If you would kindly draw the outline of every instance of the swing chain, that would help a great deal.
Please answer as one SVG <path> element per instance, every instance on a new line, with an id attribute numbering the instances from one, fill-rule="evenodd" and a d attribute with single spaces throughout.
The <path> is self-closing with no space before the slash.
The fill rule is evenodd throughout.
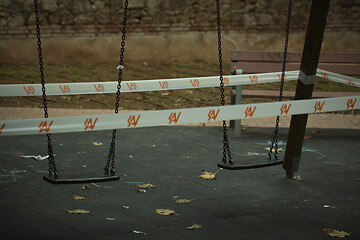
<path id="1" fill-rule="evenodd" d="M 220 1 L 218 0 L 216 1 L 217 7 L 217 23 L 218 39 L 218 43 L 219 63 L 219 67 L 220 83 L 221 99 L 221 103 L 223 107 L 225 104 L 224 93 L 223 72 L 222 52 L 221 39 L 221 34 L 220 13 Z M 227 161 L 227 156 L 225 155 L 228 155 L 230 165 L 233 165 L 233 163 L 230 150 L 229 142 L 228 138 L 226 125 L 226 121 L 224 119 L 223 124 L 223 156 L 222 161 L 225 165 Z"/>
<path id="2" fill-rule="evenodd" d="M 35 19 L 36 23 L 37 40 L 38 50 L 39 61 L 42 90 L 43 105 L 44 111 L 44 117 L 48 119 L 47 104 L 45 82 L 43 63 L 42 56 L 41 38 L 40 29 L 39 16 L 38 5 L 38 1 L 34 0 Z M 48 132 L 47 137 L 49 161 L 49 174 L 51 177 L 53 173 L 56 178 L 57 174 L 57 171 L 52 147 L 51 138 L 50 134 Z"/>
<path id="3" fill-rule="evenodd" d="M 285 71 L 287 58 L 288 44 L 290 28 L 290 23 L 292 7 L 292 0 L 289 0 L 289 6 L 288 10 L 287 23 L 285 40 L 285 44 L 283 56 L 283 61 L 281 79 L 279 101 L 282 101 L 283 91 L 285 77 Z M 278 137 L 279 125 L 280 117 L 278 116 L 277 115 L 275 128 L 271 145 L 268 154 L 268 158 L 271 160 L 273 148 L 274 150 L 274 156 L 277 161 L 278 159 Z"/>
<path id="4" fill-rule="evenodd" d="M 105 168 L 105 173 L 108 174 L 115 175 L 114 161 L 115 155 L 115 145 L 116 133 L 116 129 L 113 129 L 112 136 L 112 140 L 110 146 L 108 158 Z M 123 66 L 124 55 L 125 45 L 126 27 L 127 17 L 127 12 L 128 0 L 125 0 L 123 24 L 121 48 L 119 66 Z M 122 78 L 122 69 L 123 68 L 119 67 L 118 72 L 118 82 L 116 96 L 115 110 L 115 114 L 119 113 L 118 112 L 120 98 L 120 94 Z"/>

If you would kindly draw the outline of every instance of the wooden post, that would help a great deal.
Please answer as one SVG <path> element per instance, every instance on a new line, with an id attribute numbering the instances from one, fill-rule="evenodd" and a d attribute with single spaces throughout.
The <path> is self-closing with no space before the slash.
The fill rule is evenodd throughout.
<path id="1" fill-rule="evenodd" d="M 297 84 L 295 100 L 311 99 L 314 85 L 314 77 L 316 74 L 321 47 L 330 0 L 313 0 L 312 3 L 303 52 L 300 68 L 300 75 Z M 298 171 L 306 126 L 307 122 L 308 114 L 303 114 L 299 115 L 293 115 L 291 120 L 283 166 L 286 171 L 287 178 L 293 178 L 294 173 Z"/>

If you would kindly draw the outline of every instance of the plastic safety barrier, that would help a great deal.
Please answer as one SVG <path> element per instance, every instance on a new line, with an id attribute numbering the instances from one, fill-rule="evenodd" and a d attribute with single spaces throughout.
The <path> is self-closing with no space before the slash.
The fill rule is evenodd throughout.
<path id="1" fill-rule="evenodd" d="M 165 79 L 127 81 L 123 81 L 121 85 L 121 92 L 131 92 L 154 91 L 168 90 L 189 89 L 212 87 L 219 87 L 219 76 L 212 76 L 210 77 L 187 78 Z M 50 83 L 46 84 L 46 95 L 62 95 L 91 94 L 114 93 L 117 91 L 117 81 L 111 81 L 109 82 L 92 82 L 70 83 Z M 227 86 L 246 85 L 253 84 L 278 82 L 281 78 L 281 72 L 277 72 L 273 73 L 251 74 L 224 76 L 224 85 Z M 2 84 L 0 87 L 0 97 L 31 96 L 42 96 L 42 88 L 41 84 Z M 317 69 L 316 76 L 337 82 L 353 86 L 360 87 L 360 79 L 343 75 L 330 72 L 325 70 Z M 299 75 L 299 71 L 290 71 L 285 74 L 285 80 L 288 81 L 297 80 Z"/>
<path id="2" fill-rule="evenodd" d="M 360 79 L 339 74 L 330 72 L 325 70 L 317 69 L 316 77 L 317 76 L 322 77 L 328 80 L 329 80 L 341 83 L 352 86 L 360 87 Z"/>
<path id="3" fill-rule="evenodd" d="M 157 126 L 168 126 L 180 124 L 226 120 L 256 118 L 262 117 L 316 113 L 344 110 L 360 109 L 360 96 L 354 96 L 350 97 L 346 97 L 289 101 L 251 104 L 224 106 L 215 106 L 198 108 L 178 109 L 136 112 L 113 114 L 65 117 L 40 119 L 7 120 L 0 121 L 0 136 L 39 134 L 89 131 L 134 128 Z"/>
<path id="4" fill-rule="evenodd" d="M 168 90 L 189 89 L 212 87 L 219 87 L 219 76 L 212 76 L 210 77 L 184 78 L 166 79 L 145 80 L 127 81 L 123 81 L 121 85 L 121 92 L 131 92 L 154 91 Z M 109 82 L 93 82 L 71 83 L 46 83 L 46 95 L 63 95 L 86 94 L 91 94 L 114 93 L 117 91 L 117 81 L 113 81 Z M 273 73 L 235 75 L 225 76 L 223 81 L 225 86 L 245 85 L 252 84 L 278 82 L 281 80 L 281 72 L 277 72 Z M 42 88 L 41 84 L 4 84 L 0 86 L 0 97 L 29 96 L 42 96 Z M 286 73 L 286 81 L 296 80 L 300 71 L 290 71 Z"/>

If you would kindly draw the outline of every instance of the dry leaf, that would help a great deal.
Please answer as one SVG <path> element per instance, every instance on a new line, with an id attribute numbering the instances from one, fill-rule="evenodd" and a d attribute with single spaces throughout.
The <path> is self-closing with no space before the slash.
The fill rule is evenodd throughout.
<path id="1" fill-rule="evenodd" d="M 141 231 L 135 230 L 133 230 L 134 233 L 139 234 L 146 235 L 146 233 Z"/>
<path id="2" fill-rule="evenodd" d="M 279 152 L 283 150 L 282 148 L 278 148 L 278 152 Z M 270 151 L 270 147 L 267 147 L 266 150 L 269 151 Z M 273 147 L 272 152 L 275 153 L 275 149 Z"/>
<path id="3" fill-rule="evenodd" d="M 168 96 L 170 94 L 168 93 L 163 93 L 160 95 L 164 96 Z"/>
<path id="4" fill-rule="evenodd" d="M 86 198 L 82 196 L 77 195 L 73 197 L 75 200 L 82 200 L 86 199 Z"/>
<path id="5" fill-rule="evenodd" d="M 294 177 L 287 179 L 291 181 L 301 180 L 301 176 L 299 175 L 295 176 L 292 176 Z"/>
<path id="6" fill-rule="evenodd" d="M 193 200 L 183 199 L 179 199 L 174 202 L 178 204 L 188 203 L 192 201 Z"/>
<path id="7" fill-rule="evenodd" d="M 312 132 L 314 134 L 320 134 L 321 133 L 320 130 L 316 129 L 313 129 Z"/>
<path id="8" fill-rule="evenodd" d="M 100 142 L 92 142 L 93 145 L 98 146 L 102 146 L 104 144 Z"/>
<path id="9" fill-rule="evenodd" d="M 202 228 L 202 226 L 197 224 L 193 224 L 193 225 L 187 227 L 188 230 L 193 230 Z"/>
<path id="10" fill-rule="evenodd" d="M 174 210 L 164 209 L 156 209 L 156 213 L 160 214 L 161 215 L 170 215 L 175 214 L 177 215 Z"/>
<path id="11" fill-rule="evenodd" d="M 197 177 L 204 179 L 211 180 L 215 178 L 217 173 L 218 173 L 218 171 L 215 173 L 208 172 L 204 170 L 202 170 L 202 174 Z"/>
<path id="12" fill-rule="evenodd" d="M 147 189 L 153 188 L 157 187 L 152 184 L 148 183 L 149 184 L 145 184 L 137 185 L 138 188 Z"/>
<path id="13" fill-rule="evenodd" d="M 309 136 L 304 136 L 304 140 L 310 139 L 311 138 L 310 134 Z"/>
<path id="14" fill-rule="evenodd" d="M 146 190 L 144 189 L 136 189 L 137 192 L 142 194 L 146 193 Z"/>
<path id="15" fill-rule="evenodd" d="M 351 233 L 344 232 L 346 231 L 342 231 L 331 229 L 323 229 L 324 232 L 328 235 L 332 237 L 335 237 L 344 238 L 351 235 L 349 234 Z"/>
<path id="16" fill-rule="evenodd" d="M 356 124 L 360 124 L 360 121 L 358 120 L 351 120 L 352 123 Z"/>
<path id="17" fill-rule="evenodd" d="M 129 209 L 131 207 L 127 206 L 121 206 L 125 209 Z"/>
<path id="18" fill-rule="evenodd" d="M 90 211 L 81 209 L 77 209 L 73 210 L 65 210 L 69 213 L 74 214 L 86 214 L 90 213 Z"/>
<path id="19" fill-rule="evenodd" d="M 90 186 L 88 185 L 83 185 L 82 188 L 82 190 L 90 189 Z"/>

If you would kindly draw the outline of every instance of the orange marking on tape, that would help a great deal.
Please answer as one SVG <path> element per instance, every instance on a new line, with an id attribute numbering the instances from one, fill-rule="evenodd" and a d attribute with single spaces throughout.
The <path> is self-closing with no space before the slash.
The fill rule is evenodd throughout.
<path id="1" fill-rule="evenodd" d="M 175 112 L 174 112 L 170 114 L 169 117 L 169 124 L 174 123 L 176 124 L 177 123 L 182 112 L 179 112 L 178 114 Z"/>
<path id="2" fill-rule="evenodd" d="M 136 119 L 136 116 L 134 115 L 132 115 L 128 118 L 127 123 L 128 121 L 128 126 L 129 128 L 132 124 L 132 126 L 136 127 L 136 124 L 137 126 L 139 120 L 141 116 L 142 115 L 138 115 Z"/>
<path id="3" fill-rule="evenodd" d="M 53 123 L 53 121 L 51 121 L 48 125 L 47 121 L 43 121 L 39 124 L 38 128 L 40 129 L 39 133 L 42 133 L 40 132 L 44 131 L 48 133 L 50 130 L 51 126 Z"/>
<path id="4" fill-rule="evenodd" d="M 288 104 L 283 104 L 280 109 L 281 113 L 280 115 L 282 115 L 284 112 L 286 116 L 287 115 L 289 110 L 290 110 L 291 104 L 287 105 Z"/>
<path id="5" fill-rule="evenodd" d="M 352 108 L 353 109 L 357 100 L 357 98 L 352 99 L 351 97 L 349 100 L 348 98 L 347 105 L 347 109 Z"/>
<path id="6" fill-rule="evenodd" d="M 256 106 L 252 107 L 254 108 L 250 107 L 247 107 L 245 111 L 245 118 L 249 116 L 252 117 L 253 117 L 253 115 L 256 109 Z"/>
<path id="7" fill-rule="evenodd" d="M 322 101 L 319 101 L 315 103 L 314 108 L 314 112 L 318 111 L 321 112 L 324 105 L 325 101 L 321 102 Z"/>
<path id="8" fill-rule="evenodd" d="M 33 86 L 28 86 L 27 89 L 24 85 L 23 87 L 27 95 L 34 94 L 35 90 Z"/>
<path id="9" fill-rule="evenodd" d="M 93 84 L 95 88 L 96 91 L 99 92 L 104 92 L 104 88 L 103 84 L 98 84 L 96 87 L 96 84 Z"/>
<path id="10" fill-rule="evenodd" d="M 208 116 L 208 121 L 212 120 L 210 119 L 216 120 L 217 117 L 220 110 L 221 109 L 217 109 L 217 111 L 214 110 L 216 109 L 213 109 L 209 111 Z"/>
<path id="11" fill-rule="evenodd" d="M 85 120 L 84 124 L 85 128 L 84 130 L 87 130 L 89 128 L 93 130 L 95 126 L 98 119 L 97 117 L 93 122 L 92 118 L 89 118 Z"/>
<path id="12" fill-rule="evenodd" d="M 62 85 L 64 86 L 59 85 L 59 87 L 64 94 L 66 93 L 70 93 L 70 89 L 69 85 Z"/>

